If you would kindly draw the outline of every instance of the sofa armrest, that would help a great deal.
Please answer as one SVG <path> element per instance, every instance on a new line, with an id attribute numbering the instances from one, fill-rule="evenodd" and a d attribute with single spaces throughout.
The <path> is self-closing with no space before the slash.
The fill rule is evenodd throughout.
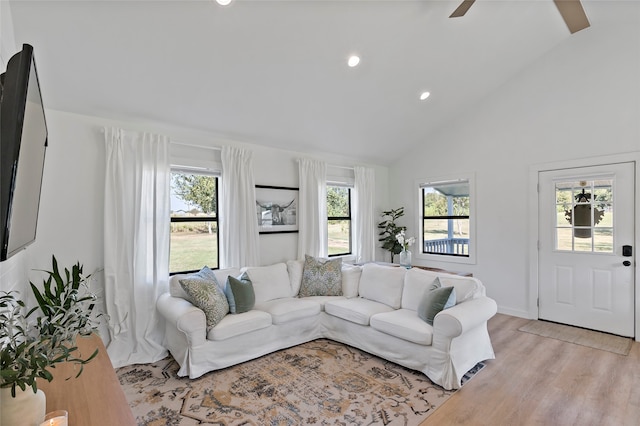
<path id="1" fill-rule="evenodd" d="M 185 334 L 190 346 L 197 346 L 203 344 L 206 340 L 206 320 L 204 312 L 186 300 L 178 297 L 173 297 L 168 293 L 164 293 L 157 299 L 157 309 L 166 320 L 170 324 L 179 331 Z"/>
<path id="2" fill-rule="evenodd" d="M 497 304 L 493 299 L 486 297 L 479 297 L 479 298 L 468 300 L 453 307 L 440 312 L 434 317 L 434 332 L 452 338 L 459 336 L 468 331 L 486 322 L 497 313 Z"/>

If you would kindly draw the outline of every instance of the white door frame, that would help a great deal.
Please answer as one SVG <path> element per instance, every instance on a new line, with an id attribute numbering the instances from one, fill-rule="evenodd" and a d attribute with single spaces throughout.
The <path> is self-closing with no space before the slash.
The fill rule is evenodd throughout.
<path id="1" fill-rule="evenodd" d="M 538 295 L 539 291 L 538 262 L 538 245 L 539 231 L 538 227 L 539 219 L 538 176 L 540 172 L 546 171 L 603 165 L 616 163 L 635 162 L 635 187 L 634 191 L 635 199 L 634 226 L 634 259 L 637 258 L 640 247 L 640 233 L 638 227 L 640 223 L 638 216 L 640 212 L 640 152 L 631 152 L 633 153 L 620 154 L 537 164 L 529 167 L 529 201 L 528 205 L 529 217 L 529 239 L 528 243 L 529 253 L 529 281 L 528 304 L 528 314 L 530 319 L 538 319 Z M 636 262 L 634 266 L 635 276 L 635 340 L 640 342 L 640 270 Z"/>

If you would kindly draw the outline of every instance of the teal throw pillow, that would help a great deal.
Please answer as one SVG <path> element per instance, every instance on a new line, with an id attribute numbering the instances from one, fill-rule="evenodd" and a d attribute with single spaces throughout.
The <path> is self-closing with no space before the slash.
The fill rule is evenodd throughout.
<path id="1" fill-rule="evenodd" d="M 229 305 L 225 295 L 218 285 L 217 281 L 203 279 L 199 277 L 189 277 L 179 280 L 180 284 L 191 300 L 193 304 L 204 312 L 206 319 L 206 324 L 207 332 L 219 323 L 229 311 Z"/>
<path id="2" fill-rule="evenodd" d="M 342 258 L 330 259 L 316 258 L 305 254 L 305 262 L 303 268 L 303 273 L 299 293 L 299 297 L 319 296 L 342 296 Z"/>
<path id="3" fill-rule="evenodd" d="M 232 276 L 228 276 L 224 292 L 229 304 L 230 312 L 234 314 L 246 312 L 252 310 L 255 304 L 255 295 L 252 283 L 245 271 L 240 277 L 236 278 Z"/>
<path id="4" fill-rule="evenodd" d="M 418 306 L 417 313 L 420 318 L 429 324 L 433 326 L 434 317 L 443 310 L 454 306 L 456 302 L 455 289 L 452 287 L 441 287 L 431 290 L 426 290 Z"/>

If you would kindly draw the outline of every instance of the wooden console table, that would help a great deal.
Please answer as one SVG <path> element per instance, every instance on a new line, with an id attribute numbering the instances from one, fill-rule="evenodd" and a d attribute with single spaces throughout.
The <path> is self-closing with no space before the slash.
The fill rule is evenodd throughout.
<path id="1" fill-rule="evenodd" d="M 451 271 L 443 269 L 416 265 L 412 265 L 412 267 L 430 271 L 440 273 L 446 273 L 460 276 L 471 277 L 474 275 L 468 272 L 459 272 Z M 399 267 L 400 265 L 395 263 L 383 262 L 374 262 L 374 263 L 382 265 Z M 365 263 L 361 263 L 357 265 L 362 265 Z"/>
<path id="2" fill-rule="evenodd" d="M 95 334 L 87 338 L 79 337 L 76 344 L 84 357 L 89 356 L 97 347 L 99 351 L 97 357 L 84 366 L 84 370 L 79 377 L 75 379 L 79 366 L 66 363 L 59 364 L 51 370 L 54 378 L 50 383 L 45 380 L 38 379 L 38 388 L 43 390 L 46 395 L 46 411 L 65 410 L 69 413 L 69 426 L 104 426 L 108 425 L 129 426 L 137 425 L 103 343 L 100 337 Z"/>

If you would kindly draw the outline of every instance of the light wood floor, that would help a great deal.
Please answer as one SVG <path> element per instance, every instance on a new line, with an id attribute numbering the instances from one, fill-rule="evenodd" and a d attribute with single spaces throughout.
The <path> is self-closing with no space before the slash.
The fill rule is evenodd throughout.
<path id="1" fill-rule="evenodd" d="M 551 426 L 578 425 L 582 426 L 601 425 L 640 425 L 640 343 L 634 341 L 630 354 L 623 356 L 518 331 L 528 320 L 499 314 L 489 321 L 489 331 L 497 358 L 486 362 L 486 367 L 431 415 L 421 426 L 444 425 L 475 425 L 508 426 L 540 425 Z"/>

